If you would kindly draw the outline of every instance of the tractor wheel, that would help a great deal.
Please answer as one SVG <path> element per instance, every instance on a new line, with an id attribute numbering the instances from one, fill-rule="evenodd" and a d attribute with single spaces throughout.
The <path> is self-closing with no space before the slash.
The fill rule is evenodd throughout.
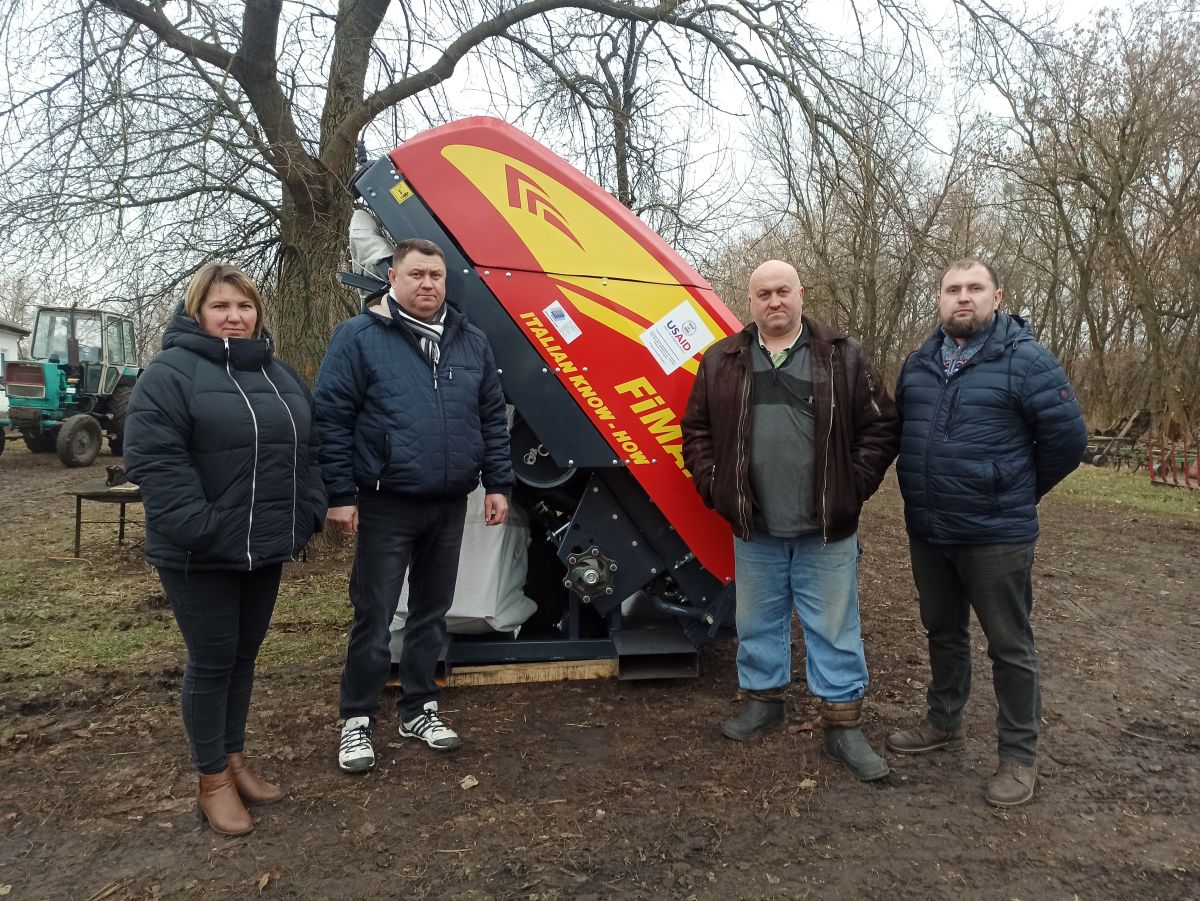
<path id="1" fill-rule="evenodd" d="M 33 453 L 49 453 L 55 451 L 57 434 L 56 430 L 45 430 L 35 434 L 23 433 L 23 439 L 29 451 Z"/>
<path id="2" fill-rule="evenodd" d="M 60 428 L 57 440 L 57 452 L 60 460 L 66 467 L 81 467 L 90 465 L 96 458 L 100 450 L 102 438 L 102 432 L 99 422 L 89 414 L 77 414 L 67 419 Z"/>
<path id="3" fill-rule="evenodd" d="M 118 385 L 113 391 L 109 399 L 109 407 L 111 417 L 108 434 L 108 444 L 111 455 L 120 456 L 123 452 L 123 440 L 125 423 L 132 387 L 128 385 Z"/>

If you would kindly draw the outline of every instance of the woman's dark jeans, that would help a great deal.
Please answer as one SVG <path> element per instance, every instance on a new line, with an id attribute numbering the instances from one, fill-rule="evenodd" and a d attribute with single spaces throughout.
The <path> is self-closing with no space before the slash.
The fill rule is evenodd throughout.
<path id="1" fill-rule="evenodd" d="M 218 570 L 184 571 L 160 568 L 158 572 L 188 650 L 181 695 L 182 714 L 194 764 L 201 774 L 215 774 L 226 769 L 226 754 L 243 751 L 256 658 L 270 622 L 279 587 L 282 563 L 251 571 Z"/>

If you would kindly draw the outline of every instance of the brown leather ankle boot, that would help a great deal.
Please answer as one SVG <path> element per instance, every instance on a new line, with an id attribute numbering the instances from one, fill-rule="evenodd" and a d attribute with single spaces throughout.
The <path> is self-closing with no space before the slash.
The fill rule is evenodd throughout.
<path id="1" fill-rule="evenodd" d="M 213 830 L 226 836 L 238 836 L 251 832 L 254 826 L 253 821 L 238 794 L 231 772 L 227 770 L 216 774 L 200 774 L 197 801 L 197 814 L 202 820 L 206 820 Z"/>
<path id="2" fill-rule="evenodd" d="M 227 763 L 238 793 L 245 803 L 268 804 L 281 800 L 286 794 L 285 790 L 278 785 L 267 782 L 259 777 L 250 769 L 244 751 L 227 755 Z"/>

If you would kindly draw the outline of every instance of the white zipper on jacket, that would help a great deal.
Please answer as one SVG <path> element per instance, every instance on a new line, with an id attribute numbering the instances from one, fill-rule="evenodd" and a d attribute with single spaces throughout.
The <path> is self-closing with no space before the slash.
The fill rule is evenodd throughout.
<path id="1" fill-rule="evenodd" d="M 297 481 L 298 475 L 298 431 L 289 406 L 283 398 L 277 387 L 267 374 L 264 366 L 262 370 L 264 376 L 275 392 L 287 412 L 293 431 L 293 465 L 291 547 L 289 555 L 295 563 L 296 533 Z"/>
<path id="2" fill-rule="evenodd" d="M 248 569 L 252 569 L 251 538 L 253 523 L 253 513 L 256 494 L 256 484 L 259 438 L 257 419 L 247 396 L 232 374 L 230 363 L 230 347 L 228 338 L 223 338 L 226 352 L 226 370 L 228 375 L 246 404 L 251 416 L 255 439 L 254 458 L 252 473 L 251 494 L 246 543 Z"/>

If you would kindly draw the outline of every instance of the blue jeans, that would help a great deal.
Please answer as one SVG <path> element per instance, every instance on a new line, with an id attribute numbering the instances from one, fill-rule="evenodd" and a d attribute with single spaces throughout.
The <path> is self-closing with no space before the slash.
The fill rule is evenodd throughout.
<path id="1" fill-rule="evenodd" d="M 807 651 L 806 679 L 812 694 L 829 702 L 846 702 L 861 698 L 869 681 L 862 642 L 857 590 L 857 564 L 859 553 L 857 535 L 825 544 L 820 534 L 784 539 L 761 533 L 748 542 L 735 538 L 736 623 L 739 640 L 737 663 L 740 686 L 746 690 L 763 691 L 787 685 L 791 678 L 791 626 L 793 605 L 800 618 Z"/>
<path id="2" fill-rule="evenodd" d="M 1040 727 L 1041 703 L 1038 657 L 1029 619 L 1033 603 L 1031 573 L 1035 550 L 1034 543 L 1006 545 L 935 545 L 910 536 L 912 569 L 919 596 L 921 620 L 927 632 L 932 676 L 927 695 L 930 723 L 945 731 L 960 725 L 971 685 L 970 611 L 974 609 L 987 640 L 997 706 L 998 757 L 1024 766 L 1035 764 Z"/>

